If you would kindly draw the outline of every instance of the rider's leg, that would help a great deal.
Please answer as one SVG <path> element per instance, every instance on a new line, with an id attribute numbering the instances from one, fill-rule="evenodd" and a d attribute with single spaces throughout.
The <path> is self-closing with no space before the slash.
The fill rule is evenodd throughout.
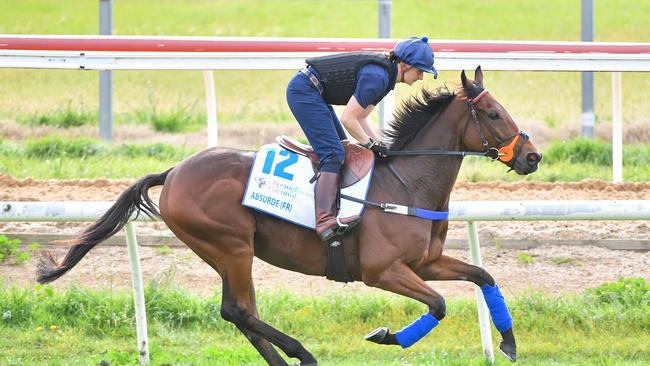
<path id="1" fill-rule="evenodd" d="M 328 105 L 328 109 L 330 113 L 333 123 L 339 138 L 339 140 L 346 140 L 347 136 L 343 127 L 335 111 L 331 105 Z"/>
<path id="2" fill-rule="evenodd" d="M 328 242 L 332 237 L 342 234 L 347 230 L 352 228 L 359 220 L 359 216 L 356 215 L 344 218 L 337 218 L 338 210 L 338 197 L 340 186 L 340 171 L 330 171 L 324 166 L 321 170 L 315 186 L 315 197 L 316 231 L 324 242 Z"/>
<path id="3" fill-rule="evenodd" d="M 346 138 L 345 133 L 332 107 L 326 104 L 322 97 L 305 76 L 298 73 L 289 84 L 287 91 L 287 100 L 291 110 L 317 155 L 320 161 L 319 177 L 316 184 L 315 193 L 316 231 L 324 241 L 341 232 L 341 227 L 336 217 L 337 213 L 340 173 L 345 157 L 344 150 L 340 140 Z M 342 220 L 343 228 L 348 221 L 355 222 L 357 217 Z"/>

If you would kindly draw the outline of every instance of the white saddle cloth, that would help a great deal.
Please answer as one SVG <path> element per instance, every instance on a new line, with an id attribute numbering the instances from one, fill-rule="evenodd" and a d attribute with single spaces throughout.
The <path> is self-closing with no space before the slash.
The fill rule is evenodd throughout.
<path id="1" fill-rule="evenodd" d="M 287 150 L 275 143 L 262 146 L 256 154 L 242 202 L 243 205 L 279 218 L 311 229 L 315 229 L 314 184 L 308 182 L 314 175 L 311 161 L 306 157 Z M 362 199 L 366 199 L 373 170 L 372 168 L 368 174 L 359 181 L 351 186 L 342 189 L 343 194 Z M 339 217 L 346 217 L 363 214 L 364 205 L 342 199 Z"/>

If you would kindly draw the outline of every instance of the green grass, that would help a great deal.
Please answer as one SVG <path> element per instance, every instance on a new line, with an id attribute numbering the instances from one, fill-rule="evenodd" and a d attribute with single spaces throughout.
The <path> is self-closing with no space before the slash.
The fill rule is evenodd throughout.
<path id="1" fill-rule="evenodd" d="M 150 1 L 134 0 L 114 4 L 114 34 L 122 35 L 255 36 L 310 37 L 377 37 L 377 0 L 331 0 L 318 2 L 303 0 L 272 1 L 250 0 L 199 1 L 163 0 L 152 7 Z M 465 3 L 449 0 L 438 1 L 400 0 L 392 3 L 392 35 L 396 38 L 427 33 L 433 39 L 474 39 L 576 41 L 580 39 L 580 3 L 552 0 L 542 2 L 501 0 Z M 580 117 L 580 73 L 536 72 L 488 72 L 486 76 L 486 85 L 520 122 L 522 129 L 543 124 L 553 129 L 578 128 Z M 0 90 L 5 91 L 0 101 L 0 119 L 14 119 L 50 113 L 62 105 L 83 106 L 92 112 L 98 109 L 98 73 L 72 70 L 46 70 L 2 69 L 0 73 Z M 200 71 L 116 71 L 114 75 L 114 109 L 117 124 L 134 122 L 150 107 L 149 95 L 160 101 L 159 113 L 173 113 L 184 105 L 184 113 L 199 117 L 204 109 L 203 77 Z M 269 122 L 294 122 L 284 99 L 285 86 L 295 71 L 217 71 L 215 77 L 220 123 Z M 0 34 L 97 34 L 98 24 L 97 2 L 93 0 L 36 0 L 22 1 L 0 0 Z M 650 3 L 630 0 L 597 2 L 595 14 L 596 41 L 621 41 L 650 42 L 650 33 L 646 17 L 650 10 Z M 623 76 L 625 121 L 642 123 L 647 122 L 645 102 L 650 96 L 650 76 L 646 73 L 627 73 Z M 611 119 L 610 77 L 608 73 L 596 73 L 595 108 L 599 124 Z M 458 71 L 442 71 L 438 80 L 427 78 L 423 85 L 433 88 L 446 82 L 459 83 Z M 396 89 L 400 100 L 418 90 L 401 85 Z"/>
<path id="2" fill-rule="evenodd" d="M 495 180 L 514 181 L 545 181 L 549 182 L 564 181 L 578 181 L 586 179 L 612 180 L 612 148 L 610 142 L 579 138 L 561 142 L 555 141 L 547 148 L 542 150 L 543 158 L 537 171 L 527 176 L 519 176 L 513 173 L 503 174 L 508 168 L 501 163 L 489 161 L 484 158 L 476 157 L 466 157 L 459 173 L 459 180 L 474 182 Z M 633 182 L 641 182 L 650 180 L 650 145 L 636 145 L 630 144 L 623 147 L 623 175 L 624 181 Z"/>
<path id="3" fill-rule="evenodd" d="M 73 107 L 72 104 L 72 100 L 63 108 L 60 107 L 51 112 L 37 113 L 24 117 L 19 117 L 17 122 L 24 124 L 34 126 L 48 126 L 66 128 L 83 126 L 88 124 L 93 125 L 97 125 L 98 118 L 97 113 L 90 112 L 79 106 Z"/>
<path id="4" fill-rule="evenodd" d="M 520 263 L 528 265 L 532 265 L 534 262 L 534 257 L 527 253 L 522 253 L 524 252 L 517 254 L 517 258 Z"/>
<path id="5" fill-rule="evenodd" d="M 0 263 L 20 264 L 29 260 L 34 252 L 39 250 L 40 244 L 36 242 L 26 245 L 24 249 L 21 248 L 21 241 L 17 239 L 10 240 L 4 235 L 0 234 Z"/>
<path id="6" fill-rule="evenodd" d="M 164 246 L 159 247 L 157 251 L 158 254 L 161 255 L 168 255 L 172 253 L 173 251 L 174 250 L 170 247 L 166 245 L 162 245 Z"/>
<path id="7" fill-rule="evenodd" d="M 285 292 L 264 292 L 257 298 L 261 319 L 299 339 L 323 364 L 354 365 L 380 364 L 385 365 L 483 365 L 475 304 L 470 300 L 448 300 L 447 316 L 431 334 L 411 348 L 381 347 L 363 341 L 362 335 L 377 326 L 402 327 L 425 311 L 423 305 L 396 296 L 359 294 L 318 297 L 301 297 Z M 509 301 L 518 341 L 519 362 L 523 365 L 642 365 L 650 356 L 650 284 L 640 279 L 625 279 L 570 297 L 554 298 L 532 293 Z M 112 365 L 132 365 L 137 363 L 131 295 L 127 293 L 75 288 L 56 292 L 51 286 L 36 286 L 33 290 L 0 287 L 0 330 L 5 337 L 0 337 L 0 364 L 97 364 L 104 359 Z M 233 325 L 219 318 L 220 304 L 219 293 L 210 298 L 192 296 L 180 290 L 152 283 L 146 288 L 146 299 L 152 360 L 153 364 L 232 365 L 259 365 L 264 363 Z M 504 358 L 497 358 L 497 365 L 509 364 Z"/>
<path id="8" fill-rule="evenodd" d="M 605 141 L 582 138 L 568 141 L 554 141 L 549 148 L 545 150 L 544 157 L 545 161 L 551 164 L 564 161 L 572 163 L 579 163 L 603 166 L 612 166 L 612 147 L 611 143 Z M 623 160 L 630 166 L 643 166 L 650 165 L 650 145 L 629 145 L 624 147 L 623 152 Z"/>
<path id="9" fill-rule="evenodd" d="M 116 116 L 115 120 L 116 124 L 151 124 L 155 131 L 171 133 L 180 133 L 190 131 L 197 131 L 204 127 L 206 118 L 204 111 L 196 113 L 196 106 L 175 105 L 173 110 L 161 110 L 157 102 L 151 103 L 140 110 Z M 98 126 L 98 114 L 86 110 L 82 107 L 73 107 L 70 100 L 65 108 L 58 108 L 52 111 L 40 113 L 36 112 L 27 116 L 18 116 L 17 122 L 24 125 L 33 126 L 47 126 L 64 129 L 89 125 Z"/>
<path id="10" fill-rule="evenodd" d="M 206 116 L 204 112 L 197 112 L 197 101 L 191 104 L 186 105 L 179 101 L 178 103 L 163 103 L 155 97 L 153 92 L 150 88 L 148 91 L 148 103 L 143 109 L 135 111 L 135 115 L 127 114 L 121 116 L 118 120 L 123 123 L 128 121 L 143 124 L 151 124 L 156 131 L 174 133 L 199 130 L 205 126 Z M 160 108 L 161 104 L 170 104 L 172 108 Z"/>
<path id="11" fill-rule="evenodd" d="M 7 174 L 20 178 L 31 177 L 37 179 L 92 178 L 137 178 L 148 173 L 163 171 L 179 162 L 197 150 L 183 146 L 177 147 L 165 143 L 111 145 L 92 138 L 71 139 L 55 135 L 42 138 L 29 139 L 21 143 L 0 140 L 0 174 Z M 537 172 L 526 176 L 504 173 L 509 169 L 502 164 L 477 157 L 465 157 L 458 180 L 472 182 L 498 180 L 505 181 L 578 181 L 586 179 L 611 180 L 611 147 L 606 141 L 577 139 L 553 144 L 547 149 L 543 150 L 544 157 Z M 650 145 L 625 145 L 624 150 L 624 180 L 630 182 L 650 181 Z"/>
<path id="12" fill-rule="evenodd" d="M 7 174 L 20 178 L 31 177 L 39 179 L 94 178 L 104 177 L 109 178 L 136 178 L 142 175 L 165 170 L 175 165 L 186 157 L 195 152 L 195 150 L 184 146 L 176 147 L 165 143 L 111 145 L 95 139 L 86 138 L 76 139 L 69 139 L 57 136 L 49 136 L 44 138 L 30 139 L 20 144 L 0 140 L 0 174 Z"/>

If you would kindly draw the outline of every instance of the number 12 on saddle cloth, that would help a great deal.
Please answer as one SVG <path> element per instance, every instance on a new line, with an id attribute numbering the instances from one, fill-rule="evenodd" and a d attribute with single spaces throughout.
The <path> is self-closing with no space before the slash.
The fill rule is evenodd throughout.
<path id="1" fill-rule="evenodd" d="M 242 202 L 243 205 L 304 227 L 314 229 L 315 225 L 314 190 L 315 183 L 310 183 L 310 179 L 314 176 L 314 168 L 309 158 L 287 150 L 275 143 L 262 146 L 255 156 Z M 365 200 L 369 189 L 372 173 L 372 168 L 367 175 L 354 184 L 341 190 L 342 194 Z M 346 217 L 363 214 L 364 205 L 342 199 L 339 217 Z"/>

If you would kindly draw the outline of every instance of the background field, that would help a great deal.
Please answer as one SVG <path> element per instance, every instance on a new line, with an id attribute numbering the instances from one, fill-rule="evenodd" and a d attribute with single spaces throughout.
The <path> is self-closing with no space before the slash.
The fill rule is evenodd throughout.
<path id="1" fill-rule="evenodd" d="M 114 33 L 118 35 L 265 36 L 300 37 L 377 37 L 377 0 L 341 1 L 185 1 L 171 0 L 155 1 L 133 0 L 114 2 Z M 392 34 L 395 38 L 426 34 L 433 39 L 466 39 L 580 41 L 580 2 L 555 0 L 541 2 L 496 0 L 487 2 L 425 1 L 399 0 L 392 4 Z M 528 72 L 487 72 L 486 85 L 519 121 L 522 127 L 536 133 L 566 136 L 579 130 L 580 112 L 580 73 Z M 67 107 L 95 112 L 98 104 L 98 74 L 94 72 L 6 69 L 0 71 L 0 119 L 9 120 L 36 113 L 48 113 Z M 203 82 L 201 72 L 147 71 L 114 71 L 114 109 L 118 123 L 128 123 L 137 120 L 137 114 L 154 108 L 167 111 L 181 110 L 194 115 L 201 115 L 204 108 Z M 218 71 L 215 78 L 220 122 L 238 124 L 252 122 L 293 123 L 284 98 L 284 88 L 293 71 Z M 98 34 L 98 9 L 96 0 L 22 1 L 0 0 L 0 33 L 19 34 Z M 650 2 L 604 0 L 596 2 L 596 41 L 650 41 L 650 29 L 647 25 Z M 624 119 L 630 127 L 648 122 L 644 101 L 650 97 L 650 76 L 639 73 L 627 73 L 623 75 L 624 95 Z M 608 73 L 597 73 L 596 78 L 596 110 L 599 133 L 607 137 L 607 124 L 611 118 L 610 77 Z M 457 71 L 442 72 L 438 80 L 427 77 L 423 85 L 429 88 L 459 81 Z M 417 89 L 398 85 L 398 100 L 415 93 Z M 645 137 L 637 132 L 627 135 L 632 140 Z"/>
<path id="2" fill-rule="evenodd" d="M 5 147 L 0 172 L 20 177 L 54 178 L 71 177 L 134 177 L 174 164 L 189 153 L 203 146 L 205 131 L 204 93 L 201 71 L 115 71 L 114 76 L 114 141 L 121 143 L 162 141 L 186 152 L 172 158 L 151 156 L 114 159 L 114 166 L 93 170 L 93 157 L 21 157 Z M 375 37 L 377 32 L 377 0 L 343 1 L 165 1 L 134 0 L 114 3 L 114 27 L 116 35 L 269 36 L 296 37 Z M 576 41 L 580 39 L 579 2 L 550 1 L 542 2 L 496 0 L 482 3 L 458 3 L 454 1 L 402 1 L 392 2 L 392 37 L 427 34 L 433 39 L 476 39 Z M 66 138 L 97 137 L 98 73 L 55 70 L 0 69 L 0 139 L 24 145 L 23 139 L 54 135 Z M 544 152 L 556 141 L 564 143 L 578 136 L 580 129 L 580 74 L 573 72 L 487 72 L 485 84 Z M 302 137 L 288 109 L 284 95 L 285 86 L 294 71 L 219 71 L 215 74 L 222 146 L 254 149 L 281 133 Z M 97 34 L 99 9 L 95 0 L 53 2 L 41 0 L 18 2 L 0 0 L 0 34 Z M 596 41 L 650 42 L 650 29 L 646 24 L 650 3 L 630 1 L 597 1 L 595 14 Z M 624 97 L 624 132 L 626 145 L 636 151 L 647 151 L 650 133 L 646 102 L 650 96 L 650 74 L 627 73 L 623 75 Z M 546 158 L 540 172 L 524 179 L 553 181 L 558 180 L 611 179 L 610 163 L 581 165 L 582 161 L 556 160 L 554 165 Z M 611 134 L 611 83 L 609 73 L 596 73 L 596 136 L 607 142 Z M 514 174 L 503 176 L 503 166 L 467 159 L 460 176 L 461 180 L 520 180 Z M 430 77 L 413 87 L 397 85 L 397 103 L 416 94 L 420 88 L 453 87 L 458 81 L 458 71 L 446 71 L 436 80 Z M 650 179 L 646 160 L 625 160 L 625 181 L 642 181 Z"/>

